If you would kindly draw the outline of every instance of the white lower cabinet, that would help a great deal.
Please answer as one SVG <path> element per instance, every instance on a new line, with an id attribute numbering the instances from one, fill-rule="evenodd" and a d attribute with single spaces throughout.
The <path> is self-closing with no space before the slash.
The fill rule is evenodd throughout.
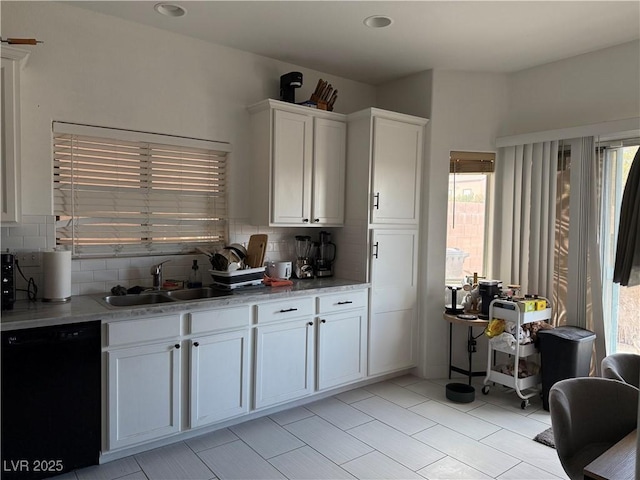
<path id="1" fill-rule="evenodd" d="M 190 339 L 190 427 L 197 427 L 246 413 L 248 409 L 248 391 L 249 331 L 245 330 L 198 337 Z"/>
<path id="2" fill-rule="evenodd" d="M 110 322 L 105 326 L 104 350 L 106 435 L 103 451 L 108 452 L 165 438 L 186 430 L 211 425 L 249 413 L 251 409 L 260 409 L 292 401 L 319 391 L 354 383 L 367 375 L 368 289 L 362 288 L 324 295 L 294 296 L 282 300 Z"/>
<path id="3" fill-rule="evenodd" d="M 312 393 L 314 388 L 314 326 L 313 317 L 303 318 L 273 325 L 257 326 L 256 331 L 255 392 L 254 408 L 260 408 L 299 398 Z"/>
<path id="4" fill-rule="evenodd" d="M 109 445 L 110 450 L 147 441 L 175 433 L 180 430 L 180 370 L 181 366 L 180 343 L 175 342 L 141 346 L 112 350 L 107 352 L 108 363 Z"/>
<path id="5" fill-rule="evenodd" d="M 366 372 L 366 309 L 361 308 L 356 310 L 342 313 L 320 315 L 318 322 L 317 361 L 317 389 L 322 390 L 360 380 L 365 376 Z"/>

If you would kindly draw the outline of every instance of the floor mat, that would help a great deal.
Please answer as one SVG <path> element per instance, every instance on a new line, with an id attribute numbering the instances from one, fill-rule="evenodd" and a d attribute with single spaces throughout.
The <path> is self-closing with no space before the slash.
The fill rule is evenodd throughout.
<path id="1" fill-rule="evenodd" d="M 555 442 L 552 429 L 550 426 L 549 428 L 545 430 L 539 434 L 534 438 L 534 441 L 555 449 Z"/>

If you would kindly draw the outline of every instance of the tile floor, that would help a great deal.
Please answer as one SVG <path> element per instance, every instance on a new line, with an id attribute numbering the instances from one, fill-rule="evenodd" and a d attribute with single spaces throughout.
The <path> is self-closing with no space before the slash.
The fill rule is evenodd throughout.
<path id="1" fill-rule="evenodd" d="M 423 380 L 413 376 L 404 376 L 349 391 L 322 400 L 191 439 L 98 466 L 90 467 L 60 476 L 55 480 L 138 480 L 243 479 L 448 479 L 548 479 L 567 478 L 553 449 L 534 442 L 532 438 L 550 426 L 550 418 L 537 396 L 531 399 L 531 405 L 525 410 L 520 409 L 520 398 L 500 386 L 493 387 L 487 396 L 480 393 L 482 379 L 476 379 L 476 401 L 466 404 L 457 404 L 446 400 L 444 385 L 450 380 Z"/>

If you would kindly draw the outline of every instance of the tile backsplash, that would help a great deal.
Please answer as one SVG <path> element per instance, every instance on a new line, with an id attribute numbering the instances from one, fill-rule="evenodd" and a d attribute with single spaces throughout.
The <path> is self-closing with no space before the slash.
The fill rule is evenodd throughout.
<path id="1" fill-rule="evenodd" d="M 165 260 L 170 260 L 163 268 L 164 279 L 187 280 L 193 259 L 197 259 L 202 271 L 204 279 L 210 266 L 207 256 L 199 255 L 175 255 L 90 259 L 72 259 L 72 295 L 100 294 L 109 292 L 112 287 L 119 285 L 128 288 L 135 286 L 149 287 L 153 284 L 150 272 L 151 266 Z M 52 250 L 55 246 L 55 225 L 53 216 L 32 216 L 24 215 L 19 226 L 3 226 L 0 230 L 1 250 L 16 254 Z M 300 234 L 317 235 L 317 229 L 277 228 L 254 226 L 244 219 L 231 219 L 229 223 L 229 243 L 247 244 L 252 234 L 263 233 L 269 236 L 265 261 L 295 260 L 295 251 L 294 236 Z M 27 298 L 27 282 L 30 277 L 37 286 L 42 285 L 43 272 L 41 263 L 35 266 L 19 265 L 27 281 L 22 276 L 18 270 L 16 273 L 17 299 Z"/>

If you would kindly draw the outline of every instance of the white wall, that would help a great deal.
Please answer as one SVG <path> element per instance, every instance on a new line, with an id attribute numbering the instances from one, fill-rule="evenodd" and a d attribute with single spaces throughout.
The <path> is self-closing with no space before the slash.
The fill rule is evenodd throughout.
<path id="1" fill-rule="evenodd" d="M 510 75 L 508 79 L 508 116 L 502 128 L 501 136 L 593 124 L 614 120 L 636 117 L 640 116 L 640 40 L 624 44 L 521 71 Z"/>
<path id="2" fill-rule="evenodd" d="M 231 142 L 233 146 L 231 169 L 232 182 L 240 186 L 247 171 L 249 148 L 249 118 L 245 107 L 266 98 L 279 98 L 279 76 L 293 70 L 302 71 L 305 85 L 296 92 L 299 100 L 309 98 L 319 77 L 327 80 L 341 91 L 335 111 L 346 113 L 370 106 L 376 101 L 374 87 L 232 49 L 215 45 L 67 5 L 53 2 L 8 2 L 2 1 L 2 34 L 6 37 L 35 36 L 44 44 L 29 48 L 32 52 L 22 78 L 22 169 L 23 213 L 30 215 L 51 215 L 52 208 L 51 120 L 58 120 Z M 235 218 L 247 216 L 246 188 L 231 188 L 230 215 Z"/>
<path id="3" fill-rule="evenodd" d="M 385 108 L 428 118 L 422 193 L 422 227 L 420 237 L 420 249 L 421 263 L 419 286 L 421 328 L 420 332 L 421 354 L 420 375 L 442 378 L 447 372 L 448 346 L 448 323 L 443 320 L 445 279 L 446 226 L 449 165 L 449 154 L 450 150 L 495 151 L 494 141 L 506 117 L 507 93 L 506 75 L 481 73 L 442 71 L 435 70 L 418 74 L 378 87 L 378 106 Z M 454 345 L 454 358 L 456 365 L 464 366 L 466 347 L 466 329 L 460 328 L 455 330 Z M 486 357 L 481 350 L 474 360 L 477 370 L 486 366 Z"/>

